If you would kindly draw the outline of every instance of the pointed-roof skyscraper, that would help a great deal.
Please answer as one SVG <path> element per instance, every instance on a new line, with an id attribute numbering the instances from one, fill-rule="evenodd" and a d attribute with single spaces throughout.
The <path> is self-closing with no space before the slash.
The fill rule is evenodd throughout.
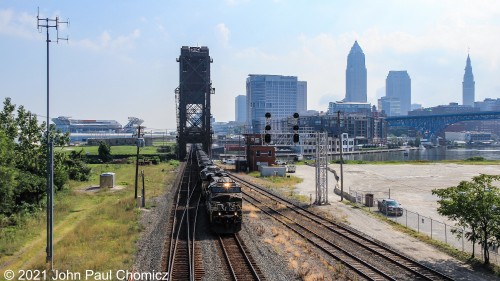
<path id="1" fill-rule="evenodd" d="M 365 64 L 365 56 L 357 41 L 356 40 L 351 49 L 347 58 L 346 79 L 346 96 L 344 100 L 346 102 L 367 102 L 367 70 Z"/>
<path id="2" fill-rule="evenodd" d="M 475 96 L 475 86 L 474 75 L 473 77 L 471 62 L 469 54 L 468 53 L 463 81 L 462 86 L 463 84 L 463 105 L 474 106 Z"/>

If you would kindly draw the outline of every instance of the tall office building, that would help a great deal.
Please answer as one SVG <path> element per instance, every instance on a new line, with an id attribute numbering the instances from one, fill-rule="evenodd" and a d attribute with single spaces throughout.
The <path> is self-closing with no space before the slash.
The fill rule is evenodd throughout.
<path id="1" fill-rule="evenodd" d="M 247 104 L 245 95 L 238 95 L 235 99 L 235 121 L 239 123 L 245 123 L 246 121 L 247 114 L 247 110 L 246 106 Z"/>
<path id="2" fill-rule="evenodd" d="M 390 71 L 386 79 L 386 97 L 391 98 L 398 98 L 400 101 L 400 115 L 408 115 L 408 112 L 411 111 L 411 80 L 407 72 L 408 71 Z"/>
<path id="3" fill-rule="evenodd" d="M 465 71 L 463 79 L 463 105 L 472 106 L 474 106 L 475 94 L 475 85 L 474 76 L 473 76 L 471 63 L 470 56 L 468 55 L 466 63 Z"/>
<path id="4" fill-rule="evenodd" d="M 307 83 L 303 81 L 298 81 L 297 76 L 265 75 L 258 75 L 250 74 L 246 81 L 247 109 L 247 124 L 252 126 L 254 133 L 262 133 L 266 123 L 265 113 L 270 112 L 272 120 L 276 121 L 293 116 L 293 113 L 298 112 L 306 106 L 307 94 Z"/>
<path id="5" fill-rule="evenodd" d="M 307 112 L 307 82 L 305 81 L 297 81 L 297 111 L 300 115 Z"/>
<path id="6" fill-rule="evenodd" d="M 346 102 L 358 102 L 367 103 L 367 70 L 365 64 L 365 56 L 357 41 L 356 40 L 350 51 L 347 59 L 346 78 L 346 96 L 344 100 Z"/>

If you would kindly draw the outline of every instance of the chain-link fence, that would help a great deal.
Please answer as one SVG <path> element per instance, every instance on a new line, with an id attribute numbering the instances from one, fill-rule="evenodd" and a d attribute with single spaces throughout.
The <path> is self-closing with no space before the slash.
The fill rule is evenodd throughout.
<path id="1" fill-rule="evenodd" d="M 352 202 L 364 207 L 370 211 L 377 212 L 402 225 L 429 236 L 435 240 L 443 242 L 451 246 L 468 253 L 472 253 L 473 249 L 473 243 L 467 240 L 464 236 L 464 230 L 447 224 L 404 208 L 402 208 L 402 212 L 388 212 L 381 207 L 380 211 L 377 201 L 383 199 L 390 197 L 387 193 L 379 192 L 369 193 L 365 192 L 351 191 L 349 194 L 345 193 L 345 197 Z M 498 252 L 498 248 L 490 248 L 490 263 L 500 264 L 500 257 Z M 475 256 L 483 261 L 483 253 L 481 245 L 476 244 L 475 249 Z M 341 193 L 337 188 L 336 193 Z"/>

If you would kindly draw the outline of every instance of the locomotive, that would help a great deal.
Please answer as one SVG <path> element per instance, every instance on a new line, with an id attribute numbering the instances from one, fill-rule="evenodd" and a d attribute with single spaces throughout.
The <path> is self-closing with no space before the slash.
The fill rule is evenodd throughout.
<path id="1" fill-rule="evenodd" d="M 214 165 L 212 161 L 207 156 L 205 152 L 201 150 L 197 150 L 198 164 L 201 170 L 200 175 L 202 182 L 202 192 L 209 217 L 210 226 L 212 230 L 217 233 L 235 233 L 241 231 L 242 217 L 242 198 L 241 187 L 235 181 L 228 177 L 224 170 Z"/>

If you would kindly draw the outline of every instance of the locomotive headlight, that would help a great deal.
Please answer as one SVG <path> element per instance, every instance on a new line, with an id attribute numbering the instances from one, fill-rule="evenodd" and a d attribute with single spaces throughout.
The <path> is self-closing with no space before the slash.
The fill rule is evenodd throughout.
<path id="1" fill-rule="evenodd" d="M 220 213 L 219 211 L 218 216 L 221 216 L 221 212 Z"/>
<path id="2" fill-rule="evenodd" d="M 234 216 L 237 216 L 238 215 L 237 212 L 234 212 Z"/>
<path id="3" fill-rule="evenodd" d="M 227 189 L 230 188 L 230 183 L 225 183 L 224 182 L 223 187 Z"/>

